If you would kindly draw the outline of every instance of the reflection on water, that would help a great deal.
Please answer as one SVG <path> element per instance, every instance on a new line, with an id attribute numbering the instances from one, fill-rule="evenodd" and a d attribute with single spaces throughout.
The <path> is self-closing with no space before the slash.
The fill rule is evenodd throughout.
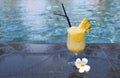
<path id="1" fill-rule="evenodd" d="M 120 25 L 119 27 L 120 21 L 120 15 L 119 11 L 120 7 L 120 1 L 118 0 L 91 0 L 87 1 L 83 0 L 34 0 L 0 0 L 0 42 L 20 42 L 39 43 L 53 43 L 66 42 L 66 29 L 68 25 L 65 18 L 61 16 L 54 15 L 54 13 L 63 14 L 63 12 L 61 8 L 61 2 L 63 2 L 65 6 L 69 17 L 72 24 L 76 26 L 79 25 L 80 21 L 85 17 L 89 18 L 92 25 L 91 33 L 86 35 L 87 41 L 89 43 L 108 43 L 119 42 L 120 34 Z"/>

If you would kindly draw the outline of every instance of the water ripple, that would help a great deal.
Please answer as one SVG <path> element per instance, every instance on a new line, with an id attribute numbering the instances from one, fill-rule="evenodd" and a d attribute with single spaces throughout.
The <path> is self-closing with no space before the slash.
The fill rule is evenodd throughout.
<path id="1" fill-rule="evenodd" d="M 60 1 L 52 0 L 51 1 L 47 0 L 36 0 L 34 1 L 30 0 L 24 1 L 26 0 L 14 0 L 16 1 L 10 0 L 0 1 L 0 42 L 19 42 L 38 43 L 57 43 L 66 42 L 67 38 L 67 33 L 66 29 L 68 26 L 67 22 L 65 17 L 57 15 L 54 14 L 64 14 L 60 4 Z M 89 43 L 110 43 L 119 42 L 120 40 L 119 33 L 120 28 L 119 23 L 120 25 L 120 1 L 118 0 L 91 0 L 87 1 L 83 0 L 71 0 L 67 1 L 67 0 L 63 2 L 66 9 L 66 11 L 70 19 L 72 25 L 77 27 L 84 17 L 86 17 L 90 20 L 92 29 L 90 34 L 86 34 L 86 42 Z"/>

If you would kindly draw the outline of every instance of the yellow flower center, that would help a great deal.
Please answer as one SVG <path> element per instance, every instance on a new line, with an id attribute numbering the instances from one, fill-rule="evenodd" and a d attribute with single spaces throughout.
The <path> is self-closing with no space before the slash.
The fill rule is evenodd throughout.
<path id="1" fill-rule="evenodd" d="M 85 65 L 86 64 L 82 63 L 81 62 L 80 67 L 84 67 Z"/>

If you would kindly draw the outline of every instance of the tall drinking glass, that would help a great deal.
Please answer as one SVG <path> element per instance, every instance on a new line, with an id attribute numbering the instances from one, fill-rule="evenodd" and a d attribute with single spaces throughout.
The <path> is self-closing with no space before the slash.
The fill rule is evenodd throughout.
<path id="1" fill-rule="evenodd" d="M 86 44 L 85 39 L 85 32 L 89 32 L 90 30 L 90 24 L 87 18 L 84 18 L 81 24 L 77 27 L 73 26 L 68 28 L 67 31 L 68 35 L 67 36 L 67 47 L 69 51 L 73 53 L 73 54 L 77 56 L 77 54 L 82 52 L 84 49 Z"/>
<path id="2" fill-rule="evenodd" d="M 73 26 L 67 29 L 68 34 L 67 43 L 67 47 L 69 51 L 76 55 L 84 50 L 85 46 L 85 37 L 84 36 L 85 32 L 84 34 L 85 30 L 81 29 L 77 28 L 79 27 L 73 27 Z"/>

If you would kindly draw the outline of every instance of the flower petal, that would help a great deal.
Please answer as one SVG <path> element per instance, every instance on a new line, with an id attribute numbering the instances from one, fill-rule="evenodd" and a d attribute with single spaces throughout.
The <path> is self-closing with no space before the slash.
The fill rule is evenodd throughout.
<path id="1" fill-rule="evenodd" d="M 75 62 L 75 66 L 78 68 L 80 68 L 80 65 L 81 61 L 78 57 Z"/>
<path id="2" fill-rule="evenodd" d="M 82 58 L 82 63 L 87 64 L 88 63 L 88 59 L 86 58 Z"/>
<path id="3" fill-rule="evenodd" d="M 80 62 L 79 63 L 82 61 L 80 60 L 82 59 L 78 58 L 77 57 L 76 62 Z"/>
<path id="4" fill-rule="evenodd" d="M 75 66 L 79 69 L 80 68 L 79 63 L 78 65 L 75 61 Z"/>
<path id="5" fill-rule="evenodd" d="M 90 66 L 88 65 L 87 64 L 84 68 L 86 69 L 83 69 L 87 72 L 90 71 Z"/>
<path id="6" fill-rule="evenodd" d="M 79 73 L 84 73 L 85 69 L 84 71 L 84 68 L 80 68 L 79 71 Z"/>

